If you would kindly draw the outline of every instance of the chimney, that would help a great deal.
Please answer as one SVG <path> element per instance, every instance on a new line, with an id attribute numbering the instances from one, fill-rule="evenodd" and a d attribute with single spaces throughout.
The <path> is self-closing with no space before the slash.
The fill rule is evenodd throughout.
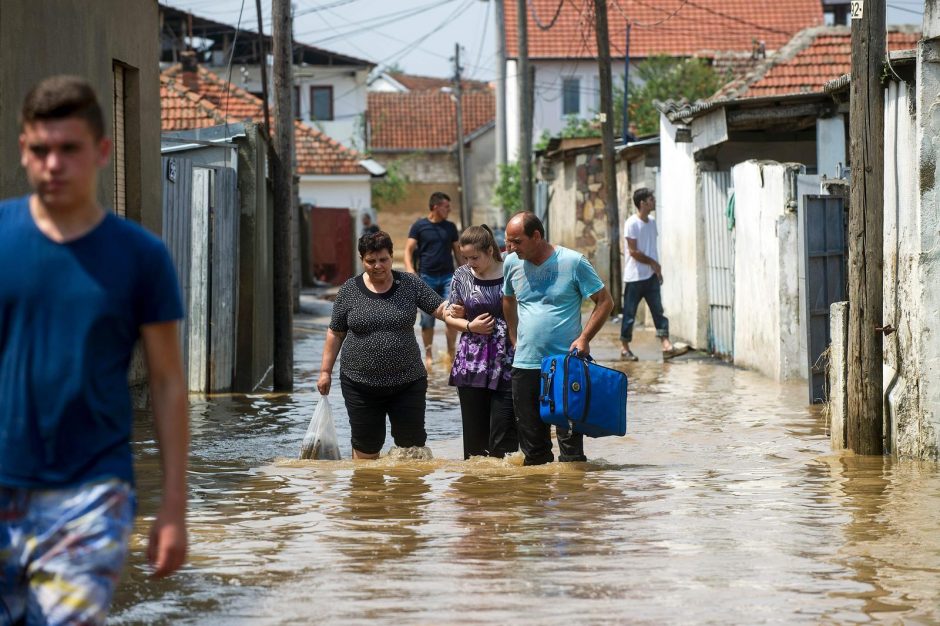
<path id="1" fill-rule="evenodd" d="M 192 91 L 199 91 L 198 64 L 196 53 L 190 49 L 181 53 L 180 57 L 181 61 L 181 79 L 185 88 Z"/>

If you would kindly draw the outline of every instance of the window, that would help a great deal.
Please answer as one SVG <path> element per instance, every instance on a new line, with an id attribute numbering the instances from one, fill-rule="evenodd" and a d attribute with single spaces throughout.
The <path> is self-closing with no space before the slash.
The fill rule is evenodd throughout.
<path id="1" fill-rule="evenodd" d="M 292 100 L 294 119 L 302 119 L 301 108 L 301 101 L 300 86 L 294 86 L 293 91 L 293 96 Z"/>
<path id="2" fill-rule="evenodd" d="M 314 120 L 329 121 L 334 119 L 333 114 L 333 86 L 311 86 L 310 91 L 310 96 L 311 106 L 310 117 Z"/>
<path id="3" fill-rule="evenodd" d="M 562 84 L 562 115 L 580 115 L 580 79 L 576 78 L 565 78 Z"/>

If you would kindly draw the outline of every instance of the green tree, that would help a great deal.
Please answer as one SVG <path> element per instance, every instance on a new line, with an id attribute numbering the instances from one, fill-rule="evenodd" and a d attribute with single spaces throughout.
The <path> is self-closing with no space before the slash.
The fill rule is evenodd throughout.
<path id="1" fill-rule="evenodd" d="M 377 182 L 373 183 L 371 188 L 373 205 L 377 210 L 389 205 L 393 205 L 403 200 L 407 193 L 408 187 L 411 182 L 408 176 L 403 172 L 399 161 L 393 161 L 386 166 L 386 173 L 384 177 Z"/>
<path id="2" fill-rule="evenodd" d="M 654 100 L 680 99 L 684 98 L 692 102 L 709 97 L 725 84 L 729 78 L 717 72 L 703 59 L 695 58 L 681 59 L 665 56 L 649 57 L 638 65 L 635 72 L 636 82 L 631 78 L 629 101 L 630 121 L 636 124 L 639 136 L 658 133 L 659 127 L 659 113 L 653 104 Z M 619 100 L 619 106 L 615 104 L 615 110 L 618 114 L 615 123 L 621 134 L 622 130 L 623 92 L 621 87 L 618 98 L 615 92 L 615 100 Z"/>
<path id="3" fill-rule="evenodd" d="M 518 162 L 498 164 L 498 179 L 494 191 L 493 202 L 498 206 L 502 207 L 507 218 L 520 211 L 522 207 L 520 172 L 520 167 Z"/>

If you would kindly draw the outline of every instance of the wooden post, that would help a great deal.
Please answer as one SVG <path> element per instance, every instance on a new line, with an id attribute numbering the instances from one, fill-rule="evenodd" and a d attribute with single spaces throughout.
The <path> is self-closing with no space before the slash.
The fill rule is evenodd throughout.
<path id="1" fill-rule="evenodd" d="M 882 327 L 883 282 L 883 187 L 884 88 L 881 81 L 885 58 L 885 0 L 864 0 L 861 19 L 852 18 L 851 39 L 852 51 L 850 117 L 850 149 L 851 183 L 849 211 L 849 318 L 847 362 L 847 411 L 845 428 L 847 447 L 858 454 L 884 454 L 883 397 L 883 335 L 875 329 Z"/>
<path id="2" fill-rule="evenodd" d="M 293 300 L 291 291 L 292 279 L 292 242 L 293 174 L 292 170 L 294 125 L 293 105 L 291 8 L 289 0 L 273 0 L 272 9 L 276 132 L 275 143 L 277 156 L 272 165 L 274 190 L 273 233 L 274 360 L 274 389 L 278 391 L 291 391 L 293 387 Z"/>
<path id="3" fill-rule="evenodd" d="M 458 180 L 460 188 L 461 212 L 461 228 L 465 229 L 471 225 L 471 209 L 469 199 L 468 187 L 466 179 L 466 161 L 463 128 L 462 99 L 462 83 L 460 60 L 460 44 L 456 42 L 454 61 L 454 88 L 455 104 Z"/>
<path id="4" fill-rule="evenodd" d="M 614 116 L 612 96 L 612 76 L 606 0 L 594 0 L 595 12 L 595 27 L 598 52 L 598 63 L 600 82 L 600 106 L 602 145 L 602 164 L 606 197 L 605 201 L 609 243 L 609 286 L 616 311 L 620 311 L 622 296 L 619 211 L 616 184 L 616 169 L 614 141 Z"/>
<path id="5" fill-rule="evenodd" d="M 532 103 L 533 97 L 527 41 L 527 0 L 517 0 L 518 57 L 517 80 L 519 95 L 519 133 L 518 160 L 520 171 L 520 181 L 523 211 L 534 211 L 533 183 L 532 178 Z"/>

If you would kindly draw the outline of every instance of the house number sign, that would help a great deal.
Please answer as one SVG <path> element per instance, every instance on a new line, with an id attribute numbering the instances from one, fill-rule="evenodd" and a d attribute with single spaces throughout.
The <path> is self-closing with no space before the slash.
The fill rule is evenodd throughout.
<path id="1" fill-rule="evenodd" d="M 862 19 L 863 15 L 863 10 L 864 0 L 851 0 L 850 7 L 850 15 L 852 20 Z"/>

